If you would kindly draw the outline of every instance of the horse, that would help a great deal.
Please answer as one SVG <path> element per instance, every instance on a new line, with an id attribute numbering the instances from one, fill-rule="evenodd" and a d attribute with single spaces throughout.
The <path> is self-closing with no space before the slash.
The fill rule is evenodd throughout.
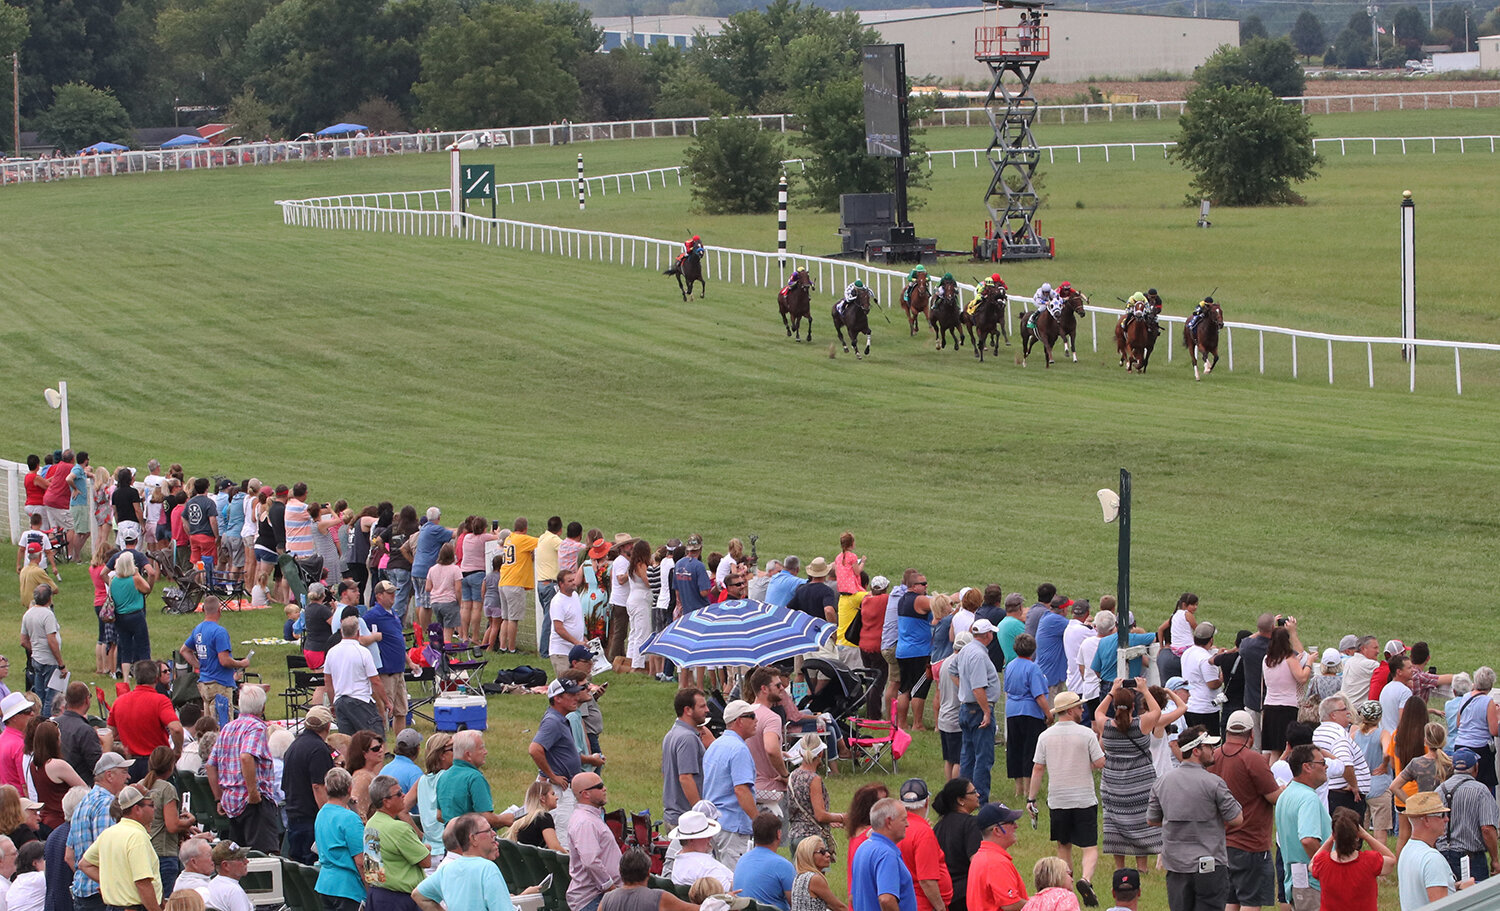
<path id="1" fill-rule="evenodd" d="M 1199 318 L 1192 330 L 1184 326 L 1184 343 L 1192 362 L 1196 380 L 1201 380 L 1198 363 L 1200 354 L 1204 365 L 1203 373 L 1210 373 L 1219 360 L 1217 349 L 1219 331 L 1225 326 L 1221 307 L 1217 303 L 1207 302 L 1208 312 Z"/>
<path id="2" fill-rule="evenodd" d="M 902 302 L 902 307 L 908 319 L 910 331 L 910 335 L 915 336 L 918 332 L 918 315 L 927 315 L 931 297 L 928 276 L 921 272 Z"/>
<path id="3" fill-rule="evenodd" d="M 1053 365 L 1052 347 L 1060 337 L 1064 342 L 1064 352 L 1071 355 L 1072 361 L 1077 362 L 1076 345 L 1077 317 L 1085 312 L 1086 297 L 1080 293 L 1075 292 L 1063 298 L 1063 311 L 1061 317 L 1054 319 L 1049 308 L 1042 308 L 1036 314 L 1033 328 L 1022 328 L 1023 345 L 1022 366 L 1026 366 L 1026 361 L 1030 351 L 1038 342 L 1042 343 L 1048 369 Z"/>
<path id="4" fill-rule="evenodd" d="M 1122 315 L 1115 328 L 1115 339 L 1120 355 L 1120 363 L 1129 372 L 1145 372 L 1156 337 L 1146 319 L 1139 317 L 1128 320 Z"/>
<path id="5" fill-rule="evenodd" d="M 811 342 L 810 296 L 813 289 L 813 282 L 807 269 L 799 269 L 794 271 L 788 284 L 778 295 L 778 305 L 788 337 L 794 337 L 798 342 L 803 340 L 800 336 L 800 324 L 803 319 L 807 320 L 808 326 L 806 341 Z"/>
<path id="6" fill-rule="evenodd" d="M 1007 297 L 1003 290 L 996 289 L 992 292 L 982 294 L 976 303 L 973 312 L 968 315 L 969 338 L 976 357 L 983 363 L 984 347 L 993 338 L 993 353 L 998 357 L 998 349 L 1004 326 Z"/>
<path id="7" fill-rule="evenodd" d="M 832 309 L 831 316 L 844 351 L 849 352 L 853 344 L 857 360 L 869 354 L 870 340 L 869 316 L 872 304 L 877 300 L 868 288 L 857 288 L 854 292 L 854 300 L 844 305 L 841 312 L 837 302 Z M 858 350 L 858 337 L 861 333 L 865 336 L 865 347 L 862 355 Z M 845 330 L 848 330 L 848 341 L 845 340 Z"/>
<path id="8" fill-rule="evenodd" d="M 706 284 L 702 262 L 702 254 L 695 253 L 684 256 L 675 262 L 670 269 L 664 270 L 663 274 L 676 277 L 685 302 L 689 300 L 695 282 L 700 285 L 698 295 L 700 299 L 706 297 Z"/>
<path id="9" fill-rule="evenodd" d="M 944 289 L 941 285 L 927 314 L 929 324 L 934 332 L 937 343 L 935 347 L 939 350 L 945 350 L 948 334 L 952 333 L 956 352 L 962 349 L 964 342 L 964 321 L 957 288 L 955 284 L 949 294 L 944 294 Z"/>

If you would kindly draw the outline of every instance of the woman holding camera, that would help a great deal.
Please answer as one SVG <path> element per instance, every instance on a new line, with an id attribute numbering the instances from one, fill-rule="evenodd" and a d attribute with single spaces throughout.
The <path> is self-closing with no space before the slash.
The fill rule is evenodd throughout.
<path id="1" fill-rule="evenodd" d="M 1147 824 L 1147 810 L 1156 775 L 1147 731 L 1154 729 L 1161 711 L 1144 678 L 1116 680 L 1107 698 L 1101 700 L 1094 717 L 1095 730 L 1100 730 L 1105 762 L 1101 778 L 1101 802 L 1103 806 L 1102 852 L 1113 854 L 1116 870 L 1126 867 L 1127 856 L 1135 855 L 1135 869 L 1148 870 L 1147 858 L 1162 851 L 1162 829 Z"/>
<path id="2" fill-rule="evenodd" d="M 1273 631 L 1263 663 L 1264 695 L 1262 713 L 1262 751 L 1269 756 L 1279 756 L 1284 749 L 1287 724 L 1297 721 L 1300 690 L 1308 681 L 1312 672 L 1311 666 L 1304 661 L 1306 653 L 1297 635 L 1296 618 L 1278 618 L 1278 625 Z"/>

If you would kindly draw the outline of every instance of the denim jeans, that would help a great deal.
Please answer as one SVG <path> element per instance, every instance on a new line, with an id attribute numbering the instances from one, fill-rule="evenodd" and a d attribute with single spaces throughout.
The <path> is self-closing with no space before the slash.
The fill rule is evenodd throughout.
<path id="1" fill-rule="evenodd" d="M 550 657 L 549 647 L 552 630 L 552 624 L 550 616 L 550 605 L 557 592 L 557 586 L 555 581 L 539 581 L 536 586 L 536 594 L 541 613 L 541 622 L 537 633 L 538 653 L 543 658 Z"/>
<path id="2" fill-rule="evenodd" d="M 981 804 L 988 801 L 991 779 L 991 772 L 994 762 L 996 728 L 992 713 L 990 726 L 980 727 L 984 719 L 984 710 L 975 703 L 961 703 L 959 717 L 962 740 L 960 766 L 960 775 L 970 780 L 978 793 Z"/>
<path id="3" fill-rule="evenodd" d="M 117 614 L 115 623 L 118 636 L 118 658 L 121 666 L 127 668 L 137 661 L 151 658 L 149 634 L 144 609 L 125 614 Z"/>
<path id="4" fill-rule="evenodd" d="M 407 605 L 412 595 L 411 574 L 409 570 L 397 569 L 387 569 L 386 574 L 387 580 L 395 586 L 395 596 L 391 611 L 401 623 L 404 628 L 406 625 L 406 617 Z"/>
<path id="5" fill-rule="evenodd" d="M 168 897 L 173 890 L 176 881 L 181 872 L 181 865 L 179 857 L 159 855 L 158 858 L 160 875 L 162 883 L 163 895 Z"/>

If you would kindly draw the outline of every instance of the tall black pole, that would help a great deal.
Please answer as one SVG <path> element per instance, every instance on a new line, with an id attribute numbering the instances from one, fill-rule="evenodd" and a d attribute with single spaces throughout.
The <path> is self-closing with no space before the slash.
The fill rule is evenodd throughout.
<path id="1" fill-rule="evenodd" d="M 1118 654 L 1123 658 L 1129 641 L 1130 617 L 1130 564 L 1131 476 L 1128 470 L 1121 468 L 1120 473 L 1119 497 L 1120 503 L 1118 520 L 1119 532 L 1117 566 L 1117 606 Z M 1129 667 L 1122 660 L 1121 667 Z"/>

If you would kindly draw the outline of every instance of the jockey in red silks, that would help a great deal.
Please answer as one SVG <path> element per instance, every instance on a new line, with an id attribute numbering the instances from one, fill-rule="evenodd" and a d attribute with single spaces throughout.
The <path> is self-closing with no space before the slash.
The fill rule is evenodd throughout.
<path id="1" fill-rule="evenodd" d="M 689 257 L 702 257 L 705 252 L 705 247 L 700 236 L 696 235 L 684 243 L 684 252 L 680 254 L 677 260 L 677 264 L 680 268 L 682 261 Z"/>

